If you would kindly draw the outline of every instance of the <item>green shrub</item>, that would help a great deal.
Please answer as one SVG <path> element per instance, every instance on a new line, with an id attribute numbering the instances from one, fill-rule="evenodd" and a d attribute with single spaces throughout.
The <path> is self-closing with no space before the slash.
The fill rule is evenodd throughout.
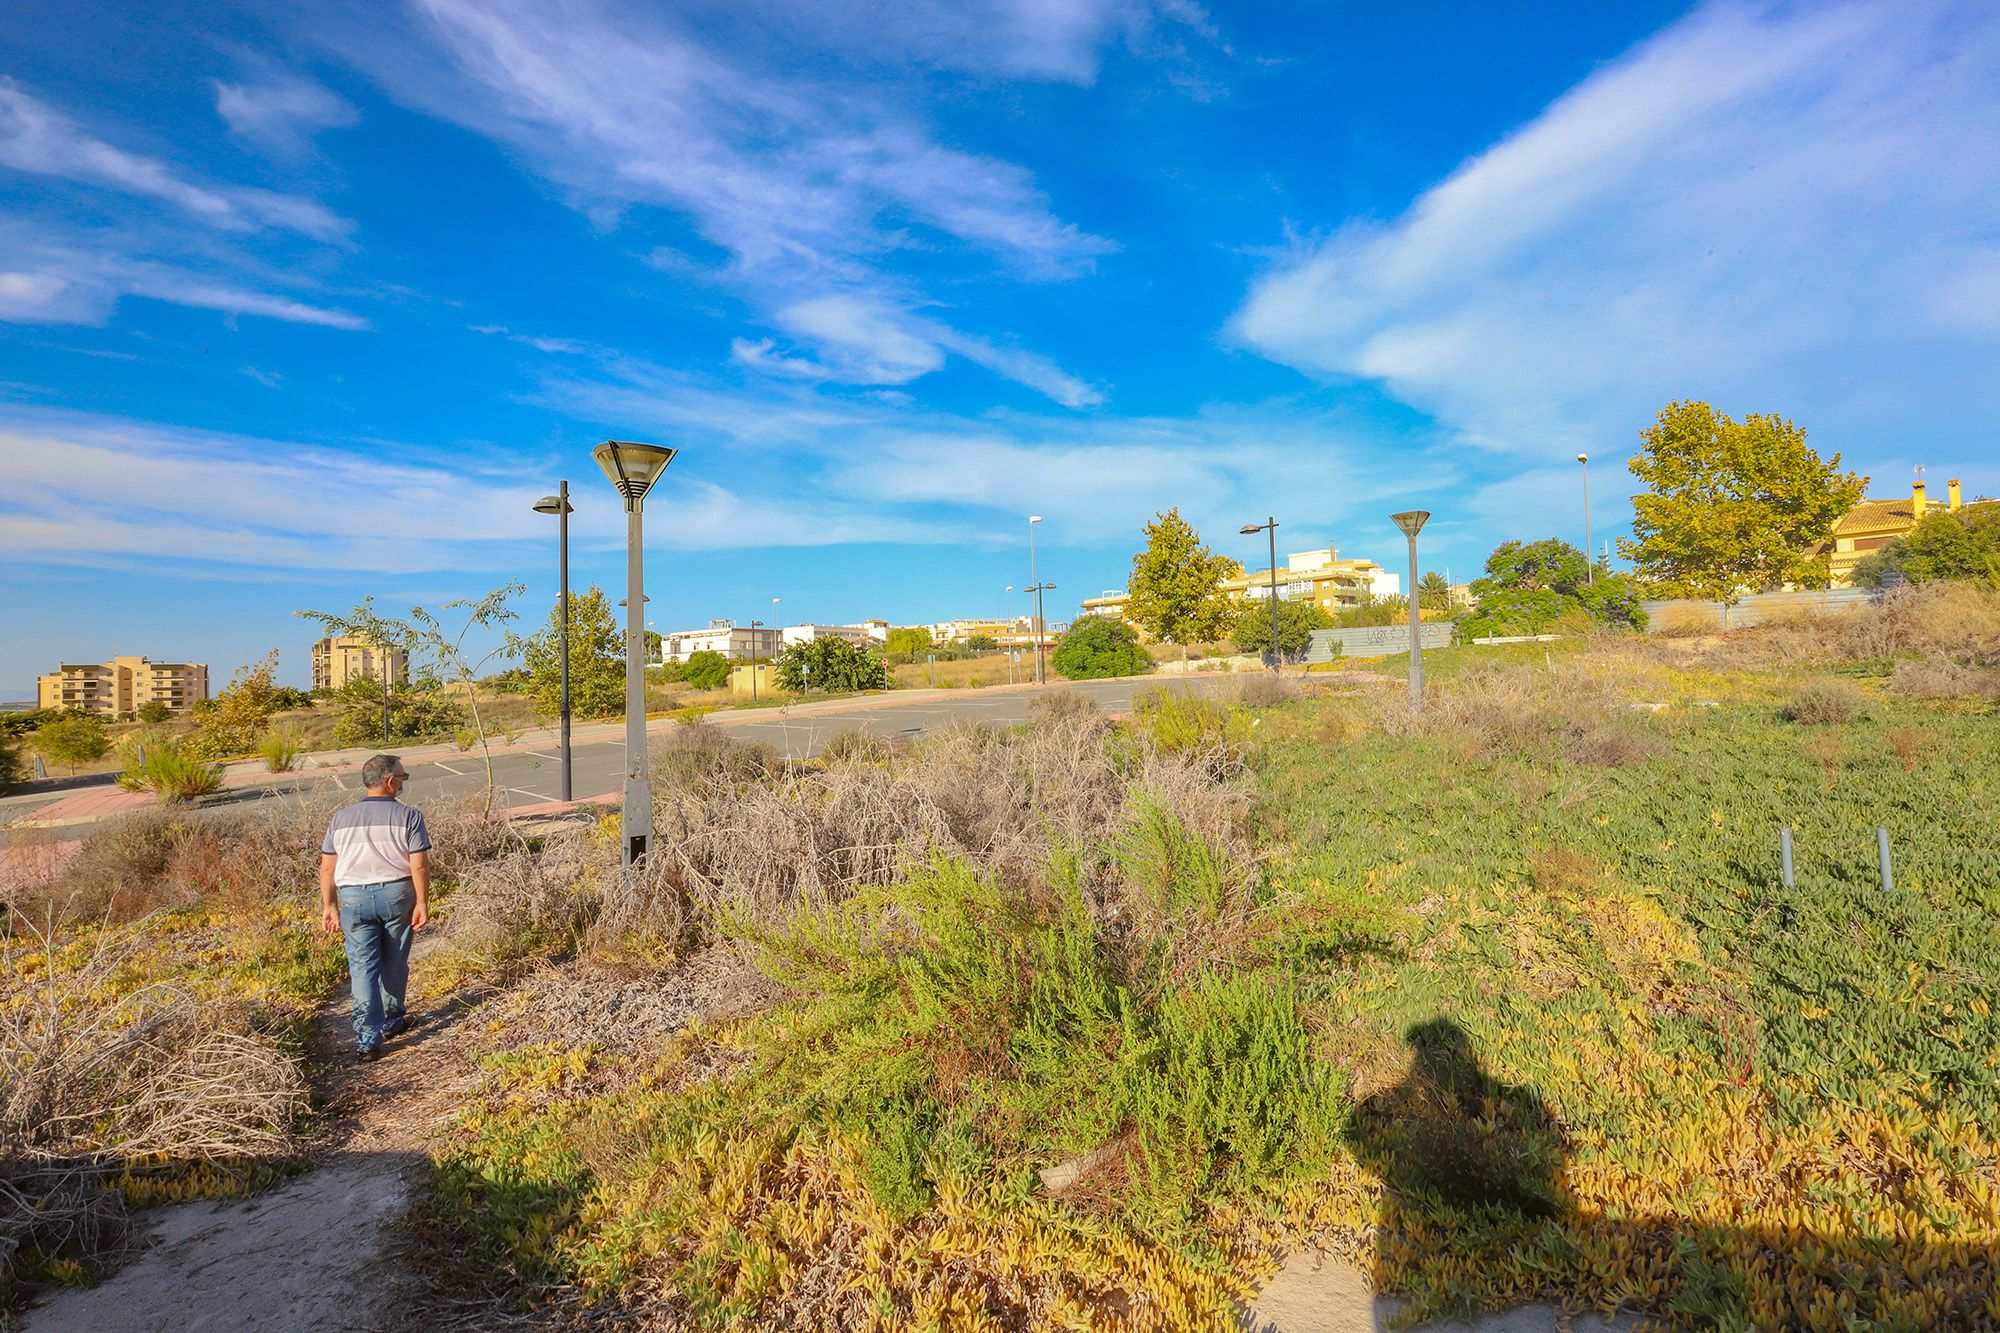
<path id="1" fill-rule="evenodd" d="M 102 720 L 92 715 L 77 715 L 62 718 L 46 723 L 35 732 L 35 747 L 49 759 L 66 765 L 73 775 L 83 764 L 102 758 L 111 748 Z"/>
<path id="2" fill-rule="evenodd" d="M 468 721 L 463 709 L 441 692 L 416 692 L 404 690 L 391 693 L 389 710 L 390 740 L 447 740 Z M 383 744 L 382 703 L 379 692 L 371 699 L 365 691 L 343 694 L 343 707 L 333 729 L 333 744 L 338 747 L 363 747 Z"/>
<path id="3" fill-rule="evenodd" d="M 271 773 L 281 773 L 289 771 L 296 766 L 301 749 L 296 733 L 284 728 L 274 728 L 265 733 L 259 744 L 258 753 Z"/>
<path id="4" fill-rule="evenodd" d="M 1135 696 L 1133 702 L 1136 723 L 1158 749 L 1170 753 L 1179 753 L 1223 746 L 1236 739 L 1236 730 L 1229 707 L 1194 692 L 1154 689 Z"/>
<path id="5" fill-rule="evenodd" d="M 825 692 L 847 692 L 890 688 L 888 669 L 883 660 L 870 650 L 837 637 L 830 636 L 788 646 L 775 660 L 775 672 L 779 688 L 792 692 L 805 692 L 809 689 Z"/>
<path id="6" fill-rule="evenodd" d="M 1861 710 L 1864 700 L 1857 688 L 1846 681 L 1830 679 L 1815 679 L 1800 687 L 1784 708 L 1785 715 L 1789 720 L 1806 725 L 1840 725 L 1851 721 Z"/>
<path id="7" fill-rule="evenodd" d="M 1150 659 L 1139 644 L 1137 630 L 1121 620 L 1104 616 L 1085 616 L 1074 622 L 1055 647 L 1050 663 L 1060 675 L 1072 680 L 1095 679 L 1143 674 L 1150 669 Z"/>
<path id="8" fill-rule="evenodd" d="M 165 702 L 158 700 L 149 700 L 136 710 L 136 720 L 143 723 L 155 725 L 167 721 L 171 716 L 171 709 Z"/>
<path id="9" fill-rule="evenodd" d="M 19 744 L 13 737 L 0 732 L 0 793 L 11 789 L 23 780 L 26 768 Z"/>
<path id="10" fill-rule="evenodd" d="M 222 786 L 222 767 L 195 752 L 192 746 L 173 738 L 161 737 L 144 745 L 144 762 L 139 761 L 136 748 L 126 770 L 120 777 L 120 784 L 153 792 L 163 805 L 182 802 L 217 791 Z"/>
<path id="11" fill-rule="evenodd" d="M 719 688 L 727 682 L 731 669 L 729 661 L 722 653 L 711 650 L 701 650 L 690 655 L 686 662 L 684 678 L 689 685 L 698 690 L 710 690 Z"/>

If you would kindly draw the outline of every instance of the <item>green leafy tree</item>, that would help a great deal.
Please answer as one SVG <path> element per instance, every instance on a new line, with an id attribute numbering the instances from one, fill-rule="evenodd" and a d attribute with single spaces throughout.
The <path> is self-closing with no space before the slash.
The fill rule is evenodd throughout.
<path id="1" fill-rule="evenodd" d="M 626 665 L 623 639 L 606 595 L 594 584 L 581 594 L 570 593 L 569 656 L 572 712 L 585 718 L 623 715 Z M 521 651 L 528 692 L 539 712 L 552 716 L 560 713 L 562 653 L 560 598 L 543 631 L 521 642 Z"/>
<path id="2" fill-rule="evenodd" d="M 1420 609 L 1446 611 L 1451 608 L 1451 592 L 1449 584 L 1442 573 L 1434 570 L 1424 574 L 1419 584 L 1418 596 Z"/>
<path id="3" fill-rule="evenodd" d="M 228 687 L 213 700 L 213 707 L 197 712 L 197 729 L 186 743 L 190 754 L 211 759 L 254 752 L 279 701 L 279 688 L 275 682 L 279 654 L 274 649 L 257 662 L 239 668 Z"/>
<path id="4" fill-rule="evenodd" d="M 1629 577 L 1600 570 L 1594 574 L 1583 552 L 1567 541 L 1551 538 L 1531 543 L 1505 542 L 1486 561 L 1486 576 L 1470 585 L 1476 609 L 1462 624 L 1467 637 L 1545 633 L 1560 621 L 1581 615 L 1610 626 L 1643 627 L 1646 618 L 1638 606 L 1638 588 Z"/>
<path id="5" fill-rule="evenodd" d="M 82 764 L 102 758 L 109 751 L 110 745 L 103 722 L 93 714 L 60 718 L 47 723 L 37 730 L 34 736 L 36 748 L 51 760 L 66 765 L 73 775 Z"/>
<path id="6" fill-rule="evenodd" d="M 320 624 L 325 635 L 358 634 L 388 649 L 400 648 L 409 653 L 418 693 L 450 708 L 463 699 L 480 746 L 486 779 L 485 812 L 490 815 L 497 786 L 488 737 L 480 707 L 477 683 L 489 662 L 520 656 L 524 642 L 507 628 L 518 618 L 507 602 L 526 590 L 524 584 L 512 580 L 478 599 L 455 599 L 442 604 L 441 613 L 461 613 L 449 622 L 417 605 L 406 619 L 386 618 L 375 611 L 370 597 L 346 615 L 306 610 L 295 613 Z M 455 691 L 452 698 L 440 699 L 436 696 L 446 687 Z"/>
<path id="7" fill-rule="evenodd" d="M 887 664 L 871 651 L 836 636 L 827 636 L 787 646 L 774 661 L 775 676 L 781 690 L 800 693 L 810 690 L 845 692 L 889 688 Z"/>
<path id="8" fill-rule="evenodd" d="M 684 680 L 697 690 L 710 690 L 722 687 L 729 679 L 731 668 L 728 658 L 720 652 L 712 650 L 701 650 L 691 654 L 685 665 Z"/>
<path id="9" fill-rule="evenodd" d="M 928 627 L 917 626 L 890 629 L 883 648 L 891 659 L 911 660 L 932 649 L 934 640 Z"/>
<path id="10" fill-rule="evenodd" d="M 1619 540 L 1619 551 L 1634 563 L 1638 581 L 1665 595 L 1736 601 L 1742 594 L 1786 585 L 1823 588 L 1829 581 L 1829 560 L 1823 546 L 1838 521 L 1860 499 L 1868 478 L 1839 470 L 1840 454 L 1824 460 L 1806 444 L 1806 432 L 1780 416 L 1753 414 L 1738 422 L 1698 401 L 1671 402 L 1641 435 L 1642 451 L 1630 461 L 1630 469 L 1648 488 L 1634 498 L 1634 538 Z"/>
<path id="11" fill-rule="evenodd" d="M 0 794 L 10 790 L 24 780 L 25 768 L 18 739 L 12 735 L 0 730 Z"/>
<path id="12" fill-rule="evenodd" d="M 1855 569 L 1854 580 L 1859 586 L 1880 587 L 1891 572 L 1899 572 L 1910 582 L 1923 583 L 1944 579 L 1958 579 L 2000 586 L 2000 502 L 1983 500 L 1956 510 L 1939 509 L 1929 512 L 1902 537 L 1864 559 Z"/>
<path id="13" fill-rule="evenodd" d="M 391 688 L 388 699 L 388 737 L 383 732 L 383 692 L 374 677 L 363 675 L 351 679 L 332 696 L 337 713 L 331 739 L 336 747 L 380 746 L 389 742 L 436 741 L 449 739 L 468 722 L 465 710 L 440 689 Z"/>
<path id="14" fill-rule="evenodd" d="M 997 640 L 993 636 L 981 634 L 966 636 L 961 645 L 967 652 L 976 653 L 992 652 L 998 649 L 999 645 Z"/>
<path id="15" fill-rule="evenodd" d="M 1123 620 L 1105 616 L 1086 616 L 1075 620 L 1057 643 L 1049 663 L 1059 675 L 1072 680 L 1095 679 L 1143 674 L 1151 668 L 1151 661 L 1139 642 L 1135 629 Z"/>
<path id="16" fill-rule="evenodd" d="M 165 702 L 158 700 L 149 700 L 136 710 L 136 717 L 139 722 L 150 725 L 155 725 L 165 722 L 170 718 L 172 709 Z"/>
<path id="17" fill-rule="evenodd" d="M 1145 526 L 1146 548 L 1134 556 L 1127 589 L 1126 618 L 1159 641 L 1185 646 L 1224 637 L 1230 626 L 1234 608 L 1220 587 L 1222 580 L 1242 573 L 1241 563 L 1211 551 L 1174 507 Z"/>
<path id="18" fill-rule="evenodd" d="M 1315 630 L 1332 628 L 1335 620 L 1323 608 L 1309 601 L 1286 601 L 1281 599 L 1278 604 L 1278 628 L 1280 651 L 1285 660 L 1299 661 L 1310 646 L 1311 633 Z M 1231 635 L 1240 651 L 1261 656 L 1270 651 L 1272 618 L 1269 603 L 1261 599 L 1245 602 L 1240 609 Z"/>

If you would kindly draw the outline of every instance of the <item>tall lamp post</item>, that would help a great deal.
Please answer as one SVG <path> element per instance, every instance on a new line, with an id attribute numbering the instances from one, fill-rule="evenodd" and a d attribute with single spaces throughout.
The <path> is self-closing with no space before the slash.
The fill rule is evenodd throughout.
<path id="1" fill-rule="evenodd" d="M 1259 532 L 1268 532 L 1270 539 L 1270 587 L 1269 591 L 1272 640 L 1271 651 L 1273 671 L 1278 673 L 1281 662 L 1281 649 L 1279 641 L 1279 625 L 1277 575 L 1275 552 L 1275 530 L 1279 522 L 1272 515 L 1264 525 L 1245 525 L 1238 530 L 1243 535 L 1253 535 Z"/>
<path id="2" fill-rule="evenodd" d="M 1043 622 L 1041 614 L 1041 586 L 1036 574 L 1034 537 L 1036 525 L 1043 521 L 1042 516 L 1030 516 L 1028 520 L 1031 564 L 1031 587 L 1027 590 L 1034 595 L 1033 626 L 1036 655 L 1036 680 L 1038 684 L 1045 684 L 1043 662 Z"/>
<path id="3" fill-rule="evenodd" d="M 1586 569 L 1586 583 L 1594 583 L 1594 556 L 1592 552 L 1587 463 L 1588 454 L 1579 452 L 1575 458 L 1581 466 L 1582 474 L 1583 520 L 1585 541 Z"/>
<path id="4" fill-rule="evenodd" d="M 1409 689 L 1410 705 L 1413 711 L 1421 708 L 1424 685 L 1419 604 L 1417 593 L 1418 573 L 1417 536 L 1430 516 L 1429 511 L 1406 511 L 1391 515 L 1392 520 L 1407 537 L 1409 550 L 1409 592 L 1408 601 L 1410 636 Z"/>
<path id="5" fill-rule="evenodd" d="M 1057 589 L 1054 583 L 1035 583 L 1023 590 L 1033 596 L 1037 678 L 1038 683 L 1046 683 L 1046 675 L 1042 659 L 1044 635 L 1043 631 L 1044 621 L 1042 611 L 1042 592 Z"/>
<path id="6" fill-rule="evenodd" d="M 568 573 L 568 516 L 574 510 L 568 499 L 568 482 L 562 479 L 557 495 L 543 497 L 532 506 L 537 513 L 556 515 L 559 520 L 560 711 L 559 728 L 560 780 L 560 799 L 565 802 L 573 800 L 572 780 L 570 660 L 570 640 L 569 636 L 570 604 Z"/>
<path id="7" fill-rule="evenodd" d="M 646 855 L 652 830 L 652 803 L 648 777 L 644 683 L 643 499 L 677 454 L 675 449 L 633 442 L 606 441 L 593 451 L 593 457 L 623 499 L 627 518 L 628 540 L 626 731 L 626 767 L 622 812 L 623 865 L 630 867 Z"/>
<path id="8" fill-rule="evenodd" d="M 752 674 L 751 678 L 753 703 L 757 697 L 757 677 L 759 662 L 759 632 L 763 626 L 763 621 L 754 618 L 749 622 L 752 634 L 751 645 L 752 652 L 751 661 Z"/>

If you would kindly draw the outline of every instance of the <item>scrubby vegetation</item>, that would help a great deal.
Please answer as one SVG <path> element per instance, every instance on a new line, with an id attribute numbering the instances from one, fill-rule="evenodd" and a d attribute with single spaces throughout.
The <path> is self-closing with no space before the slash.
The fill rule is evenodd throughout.
<path id="1" fill-rule="evenodd" d="M 442 914 L 450 955 L 430 969 L 491 993 L 481 1077 L 441 1149 L 433 1209 L 498 1276 L 692 1328 L 1227 1328 L 1280 1247 L 1316 1243 L 1361 1264 L 1423 1316 L 1539 1299 L 1644 1312 L 1689 1328 L 1990 1328 L 2000 1216 L 2000 834 L 2000 722 L 1989 695 L 1910 683 L 2000 670 L 2000 597 L 1940 586 L 1855 613 L 1697 639 L 1632 637 L 1435 652 L 1426 707 L 1413 715 L 1398 683 L 1245 681 L 1240 699 L 1151 691 L 1116 725 L 1078 695 L 1042 694 L 1026 729 L 956 728 L 905 750 L 855 740 L 805 766 L 690 724 L 656 743 L 657 854 L 621 876 L 613 836 L 587 825 L 528 841 L 432 822 L 440 848 L 462 847 Z M 86 845 L 63 884 L 189 884 L 206 828 L 165 815 Z M 275 903 L 261 880 L 151 904 L 218 923 L 228 902 Z M 1890 828 L 1898 887 L 1885 896 L 1875 877 L 1874 827 Z M 1779 878 L 1778 828 L 1795 831 L 1797 887 Z"/>

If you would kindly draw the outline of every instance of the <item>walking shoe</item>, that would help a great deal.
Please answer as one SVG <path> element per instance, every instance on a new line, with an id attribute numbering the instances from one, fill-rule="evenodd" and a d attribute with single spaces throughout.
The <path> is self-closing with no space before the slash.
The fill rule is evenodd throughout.
<path id="1" fill-rule="evenodd" d="M 356 1056 L 357 1062 L 372 1062 L 380 1060 L 382 1053 L 378 1047 L 358 1050 Z"/>
<path id="2" fill-rule="evenodd" d="M 385 1027 L 384 1034 L 385 1038 L 398 1036 L 419 1025 L 421 1019 L 417 1016 L 406 1012 Z"/>

